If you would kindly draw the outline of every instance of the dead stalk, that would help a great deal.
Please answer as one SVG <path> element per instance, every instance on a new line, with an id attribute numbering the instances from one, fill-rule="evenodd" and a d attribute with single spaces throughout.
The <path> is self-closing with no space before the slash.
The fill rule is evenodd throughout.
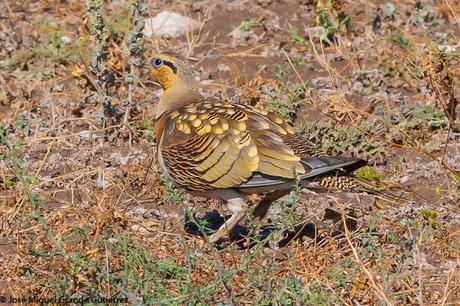
<path id="1" fill-rule="evenodd" d="M 378 298 L 385 302 L 385 304 L 389 306 L 393 304 L 389 299 L 385 293 L 380 285 L 376 283 L 373 276 L 369 270 L 367 269 L 365 265 L 360 258 L 355 246 L 351 240 L 349 231 L 346 222 L 344 213 L 342 213 L 342 220 L 345 232 L 345 237 L 353 253 L 356 262 L 360 268 L 365 274 L 371 285 L 371 286 Z"/>

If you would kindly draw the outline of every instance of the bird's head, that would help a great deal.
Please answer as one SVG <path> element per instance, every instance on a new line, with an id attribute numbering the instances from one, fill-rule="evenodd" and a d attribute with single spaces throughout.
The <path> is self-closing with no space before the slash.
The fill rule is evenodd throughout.
<path id="1" fill-rule="evenodd" d="M 157 81 L 162 87 L 165 90 L 172 88 L 179 84 L 194 88 L 195 83 L 192 70 L 187 60 L 181 56 L 177 54 L 169 52 L 164 52 L 152 56 L 147 64 L 148 68 L 152 73 Z"/>

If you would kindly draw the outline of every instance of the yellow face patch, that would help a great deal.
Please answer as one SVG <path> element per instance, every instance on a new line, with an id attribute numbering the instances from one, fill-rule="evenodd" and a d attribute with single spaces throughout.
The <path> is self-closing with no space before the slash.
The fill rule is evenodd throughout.
<path id="1" fill-rule="evenodd" d="M 172 87 L 175 83 L 177 79 L 177 76 L 170 67 L 166 65 L 162 65 L 162 66 L 156 69 L 152 69 L 152 72 L 155 78 L 165 90 Z"/>

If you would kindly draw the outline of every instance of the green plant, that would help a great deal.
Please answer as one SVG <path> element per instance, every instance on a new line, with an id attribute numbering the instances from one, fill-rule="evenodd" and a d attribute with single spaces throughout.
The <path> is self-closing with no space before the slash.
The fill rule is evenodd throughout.
<path id="1" fill-rule="evenodd" d="M 151 119 L 145 119 L 140 122 L 136 130 L 140 132 L 144 138 L 149 139 L 147 140 L 153 141 L 155 138 L 155 121 Z"/>
<path id="2" fill-rule="evenodd" d="M 108 244 L 109 249 L 115 254 L 121 255 L 124 258 L 123 263 L 119 268 L 111 273 L 111 280 L 120 291 L 129 293 L 130 299 L 132 303 L 158 303 L 160 295 L 164 298 L 169 298 L 173 296 L 168 289 L 173 285 L 178 283 L 169 281 L 177 277 L 183 279 L 180 268 L 175 271 L 173 263 L 162 261 L 156 262 L 148 250 L 143 247 L 137 240 L 125 236 L 127 235 L 118 235 L 113 243 Z"/>
<path id="3" fill-rule="evenodd" d="M 244 20 L 246 21 L 242 21 L 238 26 L 238 30 L 239 29 L 246 32 L 251 31 L 254 27 L 258 27 L 261 25 L 259 21 L 249 20 Z"/>
<path id="4" fill-rule="evenodd" d="M 288 68 L 289 62 L 285 61 L 277 65 L 277 70 L 275 74 L 275 76 L 279 79 L 287 79 L 290 75 L 287 68 Z"/>
<path id="5" fill-rule="evenodd" d="M 381 158 L 385 155 L 385 151 L 372 139 L 371 139 L 362 131 L 367 131 L 371 134 L 374 134 L 379 127 L 370 125 L 365 122 L 363 123 L 357 128 L 341 125 L 333 125 L 327 122 L 310 122 L 300 128 L 302 132 L 312 143 L 316 145 L 319 150 L 327 154 L 333 155 L 348 154 L 353 154 L 357 156 L 365 156 L 377 158 Z"/>
<path id="6" fill-rule="evenodd" d="M 323 305 L 332 305 L 339 302 L 338 301 L 337 297 L 329 292 L 325 293 L 318 282 L 311 282 L 308 286 L 304 284 L 301 280 L 297 278 L 292 277 L 283 280 L 282 285 L 281 295 L 279 299 L 279 305 L 306 305 L 310 306 Z"/>
<path id="7" fill-rule="evenodd" d="M 378 187 L 381 183 L 381 180 L 380 175 L 372 168 L 367 166 L 359 169 L 357 172 L 358 177 L 367 181 L 374 182 L 375 182 Z"/>
<path id="8" fill-rule="evenodd" d="M 398 69 L 394 67 L 390 66 L 386 66 L 385 68 L 384 66 L 384 76 L 386 77 L 395 78 L 399 73 Z"/>
<path id="9" fill-rule="evenodd" d="M 455 242 L 444 242 L 441 247 L 441 249 L 445 252 L 450 252 L 454 254 L 456 254 L 460 253 L 460 244 L 459 244 Z"/>
<path id="10" fill-rule="evenodd" d="M 3 173 L 2 172 L 2 176 L 0 178 L 1 179 L 0 181 L 3 186 L 1 186 L 5 189 L 12 189 L 16 187 L 18 180 L 17 182 L 17 178 L 8 176 Z M 3 160 L 3 156 L 0 155 L 0 161 L 2 161 Z"/>
<path id="11" fill-rule="evenodd" d="M 16 128 L 21 129 L 26 137 L 30 135 L 30 125 L 28 124 L 28 120 L 24 117 L 16 120 L 15 123 Z"/>
<path id="12" fill-rule="evenodd" d="M 420 213 L 424 221 L 428 223 L 432 229 L 436 230 L 438 226 L 437 221 L 437 212 L 432 210 L 422 209 L 421 208 Z"/>
<path id="13" fill-rule="evenodd" d="M 422 121 L 427 123 L 429 130 L 434 130 L 441 129 L 447 127 L 448 123 L 448 118 L 447 118 L 445 113 L 441 111 L 434 109 L 431 105 L 427 105 L 414 111 L 414 117 Z"/>
<path id="14" fill-rule="evenodd" d="M 30 203 L 32 210 L 30 214 L 30 218 L 38 223 L 46 233 L 50 241 L 54 244 L 55 252 L 49 256 L 61 255 L 65 254 L 61 241 L 56 238 L 55 234 L 51 231 L 47 222 L 41 213 L 41 207 L 40 202 L 36 194 L 31 191 L 31 186 L 36 179 L 34 175 L 29 175 L 28 171 L 24 168 L 21 160 L 16 155 L 16 150 L 21 147 L 22 143 L 21 142 L 11 143 L 8 137 L 8 126 L 4 124 L 0 124 L 0 142 L 3 146 L 2 151 L 0 151 L 1 158 L 9 163 L 15 176 L 22 186 L 23 188 L 24 195 Z M 37 251 L 38 253 L 42 253 L 41 251 Z"/>
<path id="15" fill-rule="evenodd" d="M 123 5 L 109 16 L 107 16 L 106 28 L 110 36 L 114 37 L 121 36 L 127 33 L 129 29 L 130 25 L 130 9 L 133 7 L 129 5 Z"/>
<path id="16" fill-rule="evenodd" d="M 317 305 L 336 305 L 340 303 L 335 293 L 328 292 L 324 292 L 319 283 L 313 281 L 309 286 L 305 293 L 305 296 L 301 304 L 302 305 L 316 306 Z"/>
<path id="17" fill-rule="evenodd" d="M 271 210 L 277 212 L 271 214 L 272 223 L 276 225 L 277 230 L 283 231 L 293 229 L 295 225 L 298 221 L 297 208 L 300 203 L 300 196 L 302 188 L 299 180 L 297 174 L 295 171 L 293 173 L 295 181 L 294 189 L 289 195 L 278 200 L 273 204 Z"/>
<path id="18" fill-rule="evenodd" d="M 287 121 L 291 122 L 295 119 L 296 113 L 301 104 L 305 94 L 305 87 L 298 84 L 291 88 L 287 88 L 280 91 L 273 90 L 268 94 L 267 101 L 271 109 Z"/>
<path id="19" fill-rule="evenodd" d="M 334 35 L 343 27 L 349 22 L 349 16 L 343 14 L 337 13 L 332 4 L 332 0 L 327 0 L 324 6 L 321 7 L 319 11 L 319 22 L 324 31 L 321 37 L 322 40 L 331 41 L 334 39 Z"/>
<path id="20" fill-rule="evenodd" d="M 458 184 L 460 184 L 460 175 L 452 174 L 452 179 Z"/>
<path id="21" fill-rule="evenodd" d="M 33 60 L 37 64 L 41 64 L 47 60 L 51 61 L 54 65 L 62 65 L 67 66 L 76 61 L 77 57 L 74 50 L 70 47 L 66 45 L 58 48 L 54 44 L 43 43 L 38 46 L 26 50 L 22 50 L 15 53 L 6 63 L 6 68 L 11 70 L 29 65 Z"/>
<path id="22" fill-rule="evenodd" d="M 107 62 L 110 56 L 108 45 L 106 38 L 107 29 L 103 13 L 103 0 L 86 0 L 87 6 L 87 14 L 92 17 L 96 21 L 92 24 L 91 31 L 91 35 L 95 38 L 96 44 L 90 60 L 90 70 L 96 77 L 96 81 L 100 89 L 97 92 L 97 100 L 103 107 L 103 114 L 113 114 L 114 110 L 111 102 L 112 98 L 109 94 L 109 87 L 114 84 L 115 78 L 113 72 L 110 71 L 107 66 Z"/>
<path id="23" fill-rule="evenodd" d="M 395 33 L 397 34 L 392 34 L 388 36 L 388 40 L 395 43 L 402 48 L 406 50 L 408 50 L 412 48 L 412 45 L 408 39 L 401 33 Z"/>
<path id="24" fill-rule="evenodd" d="M 176 203 L 183 203 L 185 200 L 185 191 L 181 189 L 176 189 L 166 174 L 161 175 L 161 181 L 160 181 L 163 186 L 166 187 L 165 200 L 169 202 Z"/>
<path id="25" fill-rule="evenodd" d="M 359 268 L 354 265 L 352 260 L 349 259 L 342 262 L 333 269 L 327 272 L 327 278 L 334 282 L 333 288 L 338 288 L 346 290 L 350 290 L 350 288 L 358 274 Z"/>
<path id="26" fill-rule="evenodd" d="M 307 42 L 300 34 L 298 28 L 292 25 L 290 24 L 292 23 L 288 23 L 288 27 L 291 40 L 292 40 L 297 44 L 301 46 L 305 46 Z"/>
<path id="27" fill-rule="evenodd" d="M 142 66 L 143 62 L 143 55 L 144 51 L 143 47 L 144 37 L 143 33 L 144 25 L 144 16 L 147 9 L 142 5 L 140 0 L 131 1 L 131 13 L 133 24 L 132 29 L 125 34 L 125 42 L 126 48 L 125 52 L 128 59 L 127 64 L 127 69 L 130 73 L 124 77 L 124 82 L 128 89 L 127 105 L 125 111 L 124 122 L 126 125 L 129 119 L 132 103 L 132 99 L 133 85 L 137 83 L 139 79 L 136 75 L 134 69 Z"/>
<path id="28" fill-rule="evenodd" d="M 383 260 L 385 252 L 383 250 L 378 235 L 376 235 L 377 229 L 371 227 L 368 231 L 361 236 L 359 240 L 360 242 L 360 258 L 365 259 L 375 259 L 380 262 Z"/>

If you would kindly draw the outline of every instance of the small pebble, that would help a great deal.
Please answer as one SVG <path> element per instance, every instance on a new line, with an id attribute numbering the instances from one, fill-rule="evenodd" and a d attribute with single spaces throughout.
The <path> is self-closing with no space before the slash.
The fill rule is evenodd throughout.
<path id="1" fill-rule="evenodd" d="M 221 63 L 217 65 L 219 66 L 217 67 L 219 72 L 229 72 L 231 70 L 229 66 L 225 64 Z"/>
<path id="2" fill-rule="evenodd" d="M 404 177 L 400 178 L 399 182 L 400 180 L 400 184 L 401 183 L 403 184 L 408 182 L 410 179 L 410 177 L 408 176 L 402 176 Z"/>
<path id="3" fill-rule="evenodd" d="M 70 37 L 66 36 L 62 36 L 60 39 L 62 40 L 60 41 L 66 45 L 70 45 L 72 43 L 72 39 Z"/>
<path id="4" fill-rule="evenodd" d="M 133 231 L 145 233 L 148 232 L 147 229 L 139 225 L 135 224 L 131 226 L 131 228 Z"/>

